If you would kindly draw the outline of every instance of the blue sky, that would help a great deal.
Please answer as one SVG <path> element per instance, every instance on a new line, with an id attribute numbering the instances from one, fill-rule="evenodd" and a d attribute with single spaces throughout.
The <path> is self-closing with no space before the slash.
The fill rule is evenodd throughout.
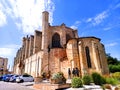
<path id="1" fill-rule="evenodd" d="M 41 30 L 42 17 L 41 15 L 44 10 L 47 10 L 50 14 L 50 19 L 49 21 L 51 25 L 60 25 L 65 22 L 66 26 L 79 30 L 78 31 L 78 33 L 80 37 L 89 36 L 94 36 L 102 39 L 101 40 L 101 41 L 105 46 L 106 53 L 110 53 L 111 55 L 112 56 L 118 58 L 120 61 L 120 34 L 119 36 L 120 30 L 120 0 L 0 0 L 0 55 L 1 57 L 5 57 L 9 59 L 9 61 L 8 65 L 12 66 L 13 61 L 17 51 L 21 46 L 22 44 L 22 37 L 29 35 L 34 34 L 34 30 Z"/>

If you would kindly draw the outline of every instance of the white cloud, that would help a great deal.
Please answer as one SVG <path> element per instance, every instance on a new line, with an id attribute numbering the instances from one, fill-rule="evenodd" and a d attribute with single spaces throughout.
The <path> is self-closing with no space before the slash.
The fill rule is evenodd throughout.
<path id="1" fill-rule="evenodd" d="M 114 42 L 114 43 L 107 44 L 104 46 L 108 47 L 112 47 L 117 45 L 119 43 Z"/>
<path id="2" fill-rule="evenodd" d="M 107 27 L 102 29 L 106 31 L 111 29 L 111 27 Z"/>
<path id="3" fill-rule="evenodd" d="M 2 56 L 6 57 L 12 55 L 12 53 L 14 50 L 15 49 L 7 48 L 0 48 L 0 56 Z"/>
<path id="4" fill-rule="evenodd" d="M 53 18 L 54 6 L 54 2 L 53 4 L 52 0 L 5 0 L 7 1 L 2 0 L 2 2 L 0 3 L 4 4 L 4 8 L 6 8 L 6 14 L 14 19 L 15 23 L 18 27 L 18 29 L 24 30 L 22 31 L 26 34 L 33 34 L 34 30 L 36 29 L 40 29 L 42 24 L 42 12 L 46 10 L 47 11 L 49 12 L 50 18 L 49 20 L 51 24 L 53 20 L 52 16 Z"/>
<path id="5" fill-rule="evenodd" d="M 85 21 L 89 23 L 90 23 L 94 26 L 98 25 L 103 22 L 106 17 L 107 19 L 108 14 L 107 11 L 103 11 L 103 12 L 99 14 L 94 17 L 89 18 Z"/>
<path id="6" fill-rule="evenodd" d="M 119 3 L 112 9 L 115 9 L 120 8 L 120 3 Z"/>
<path id="7" fill-rule="evenodd" d="M 2 9 L 3 9 L 3 5 L 0 3 L 0 27 L 4 26 L 7 22 L 6 20 L 6 16 Z"/>
<path id="8" fill-rule="evenodd" d="M 105 30 L 109 30 L 113 29 L 114 31 L 113 27 L 114 28 L 120 27 L 120 24 L 118 23 L 119 24 L 115 23 L 117 24 L 113 24 L 107 25 L 109 26 L 102 29 Z"/>
<path id="9" fill-rule="evenodd" d="M 6 58 L 8 58 L 8 67 L 10 65 L 12 68 L 14 58 L 17 51 L 20 47 L 20 45 L 10 44 L 8 45 L 0 46 L 0 56 Z"/>
<path id="10" fill-rule="evenodd" d="M 75 23 L 71 26 L 69 26 L 73 29 L 77 29 L 78 27 L 81 23 L 80 21 L 75 21 Z"/>
<path id="11" fill-rule="evenodd" d="M 14 56 L 14 55 L 16 51 L 19 47 L 19 45 L 14 45 L 10 44 L 12 45 L 7 45 L 1 46 L 0 51 L 0 56 L 6 57 L 13 56 Z"/>

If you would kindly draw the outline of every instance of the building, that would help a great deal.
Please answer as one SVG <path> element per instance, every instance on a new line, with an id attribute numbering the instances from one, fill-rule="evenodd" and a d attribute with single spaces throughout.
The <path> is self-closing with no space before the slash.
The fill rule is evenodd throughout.
<path id="1" fill-rule="evenodd" d="M 93 72 L 97 72 L 101 74 L 109 74 L 109 72 L 107 62 L 104 45 L 100 42 L 100 39 L 92 36 L 93 37 L 79 37 L 78 34 L 77 30 L 75 30 L 66 26 L 65 24 L 61 24 L 60 26 L 51 26 L 49 23 L 49 13 L 46 11 L 45 10 L 42 14 L 42 29 L 41 31 L 37 30 L 36 29 L 34 35 L 23 37 L 23 42 L 21 47 L 18 51 L 14 60 L 14 65 L 13 70 L 14 68 L 14 73 L 19 74 L 27 73 L 30 74 L 35 77 L 39 75 L 41 75 L 41 73 L 50 71 L 51 73 L 52 74 L 56 72 L 63 72 L 66 77 L 68 76 L 68 68 L 72 69 L 77 67 L 80 71 L 80 76 L 82 76 L 87 73 L 90 74 Z"/>
<path id="2" fill-rule="evenodd" d="M 0 57 L 0 75 L 6 74 L 8 70 L 7 70 L 8 58 L 6 58 Z"/>

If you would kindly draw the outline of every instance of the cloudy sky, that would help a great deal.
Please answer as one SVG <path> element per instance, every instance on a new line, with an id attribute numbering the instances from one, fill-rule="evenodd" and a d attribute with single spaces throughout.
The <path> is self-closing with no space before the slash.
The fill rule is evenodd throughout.
<path id="1" fill-rule="evenodd" d="M 111 55 L 112 56 L 117 58 L 120 60 L 120 32 L 120 0 L 0 0 L 0 57 L 5 57 L 9 59 L 9 63 L 8 65 L 12 66 L 13 61 L 17 51 L 21 46 L 22 44 L 22 37 L 29 35 L 34 34 L 34 30 L 41 30 L 41 13 L 45 10 L 49 12 L 50 16 L 50 20 L 49 21 L 51 25 L 60 25 L 63 23 L 67 24 L 65 25 L 72 28 L 77 29 L 80 37 L 89 36 L 94 36 L 102 39 L 101 40 L 101 41 L 105 46 L 106 53 L 110 53 Z"/>

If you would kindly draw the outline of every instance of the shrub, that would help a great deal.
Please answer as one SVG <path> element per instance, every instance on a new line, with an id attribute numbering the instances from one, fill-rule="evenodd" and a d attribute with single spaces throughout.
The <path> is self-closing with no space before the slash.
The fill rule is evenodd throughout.
<path id="1" fill-rule="evenodd" d="M 111 73 L 118 72 L 120 72 L 120 65 L 109 65 L 109 69 Z"/>
<path id="2" fill-rule="evenodd" d="M 117 85 L 118 84 L 118 80 L 114 78 L 106 78 L 106 83 L 114 85 Z"/>
<path id="3" fill-rule="evenodd" d="M 83 85 L 82 81 L 80 77 L 73 77 L 72 79 L 72 83 L 71 84 L 72 88 L 78 88 L 83 86 Z"/>
<path id="4" fill-rule="evenodd" d="M 92 72 L 92 76 L 93 82 L 97 85 L 101 85 L 106 83 L 106 82 L 105 78 L 100 75 L 99 73 L 94 72 L 93 74 Z"/>
<path id="5" fill-rule="evenodd" d="M 92 80 L 91 76 L 89 75 L 85 75 L 83 78 L 83 83 L 86 85 L 90 85 L 90 84 Z"/>
<path id="6" fill-rule="evenodd" d="M 52 75 L 52 79 L 59 79 L 63 77 L 63 74 L 62 74 L 58 72 L 59 73 L 55 73 Z"/>
<path id="7" fill-rule="evenodd" d="M 120 80 L 120 72 L 116 72 L 112 74 L 112 77 L 117 79 Z"/>
<path id="8" fill-rule="evenodd" d="M 66 83 L 66 78 L 65 78 L 63 73 L 61 72 L 57 72 L 59 73 L 54 73 L 52 76 L 51 81 L 52 85 L 53 83 L 56 84 L 62 84 Z"/>

